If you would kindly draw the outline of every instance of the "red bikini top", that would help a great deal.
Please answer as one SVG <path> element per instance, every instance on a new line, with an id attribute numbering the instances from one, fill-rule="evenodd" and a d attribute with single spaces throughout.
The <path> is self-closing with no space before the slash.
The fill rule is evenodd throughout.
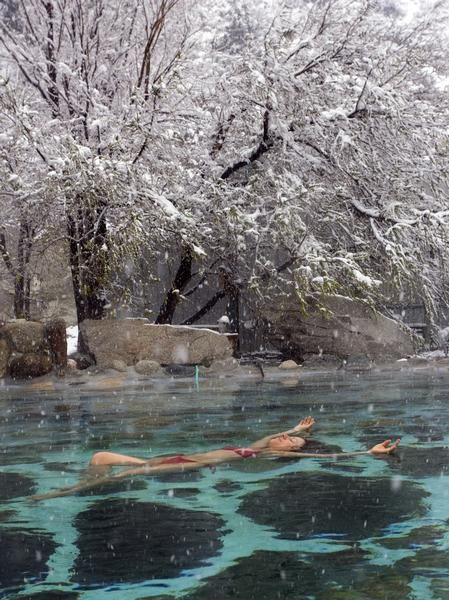
<path id="1" fill-rule="evenodd" d="M 257 451 L 251 448 L 245 448 L 230 446 L 228 446 L 223 448 L 223 450 L 228 450 L 233 451 L 237 454 L 243 458 L 254 457 L 258 456 L 257 455 Z"/>

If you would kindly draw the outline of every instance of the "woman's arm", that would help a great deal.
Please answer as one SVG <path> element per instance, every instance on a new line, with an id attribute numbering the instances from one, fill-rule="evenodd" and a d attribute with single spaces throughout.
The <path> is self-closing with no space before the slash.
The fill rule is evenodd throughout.
<path id="1" fill-rule="evenodd" d="M 280 432 L 269 435 L 249 445 L 252 449 L 259 450 L 266 448 L 271 440 L 275 438 L 286 434 L 289 435 L 293 435 L 308 432 L 315 422 L 315 419 L 311 416 L 307 416 L 300 421 L 295 427 L 287 431 Z"/>
<path id="2" fill-rule="evenodd" d="M 391 440 L 387 440 L 372 447 L 371 449 L 363 451 L 333 453 L 305 453 L 293 451 L 272 451 L 272 457 L 304 458 L 329 458 L 335 460 L 343 458 L 347 458 L 355 456 L 366 455 L 382 456 L 391 454 L 398 446 L 401 440 L 397 439 L 393 444 Z"/>

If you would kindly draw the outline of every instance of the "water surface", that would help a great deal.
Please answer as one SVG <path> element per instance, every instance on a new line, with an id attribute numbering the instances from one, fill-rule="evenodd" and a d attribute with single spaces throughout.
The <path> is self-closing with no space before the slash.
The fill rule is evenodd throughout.
<path id="1" fill-rule="evenodd" d="M 318 374 L 266 382 L 173 380 L 161 383 L 137 382 L 126 389 L 99 391 L 71 385 L 53 392 L 4 385 L 0 393 L 1 472 L 0 477 L 0 587 L 4 598 L 111 600 L 240 598 L 245 600 L 320 599 L 449 598 L 448 466 L 449 462 L 449 372 L 435 370 L 381 374 Z M 267 434 L 288 429 L 308 413 L 317 419 L 309 449 L 361 450 L 389 437 L 403 439 L 398 456 L 384 459 L 362 456 L 336 461 L 315 458 L 298 461 L 252 458 L 195 472 L 129 479 L 78 495 L 33 502 L 29 496 L 80 481 L 92 452 L 108 449 L 139 456 L 202 451 L 231 444 L 243 446 Z"/>

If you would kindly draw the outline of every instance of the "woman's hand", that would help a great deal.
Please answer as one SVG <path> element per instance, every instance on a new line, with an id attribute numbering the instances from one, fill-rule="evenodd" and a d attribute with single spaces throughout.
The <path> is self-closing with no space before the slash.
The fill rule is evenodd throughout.
<path id="1" fill-rule="evenodd" d="M 312 416 L 308 416 L 304 418 L 294 427 L 293 431 L 296 432 L 308 431 L 314 424 L 315 420 Z"/>
<path id="2" fill-rule="evenodd" d="M 391 443 L 391 440 L 387 440 L 372 447 L 368 452 L 372 454 L 379 455 L 387 455 L 391 453 L 399 446 L 400 440 L 398 439 L 393 443 Z"/>

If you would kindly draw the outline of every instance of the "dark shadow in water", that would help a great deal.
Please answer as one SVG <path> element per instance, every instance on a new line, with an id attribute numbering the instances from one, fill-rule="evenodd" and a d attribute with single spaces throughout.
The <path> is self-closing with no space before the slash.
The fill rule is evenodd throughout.
<path id="1" fill-rule="evenodd" d="M 0 564 L 0 580 L 2 588 L 16 587 L 20 588 L 25 585 L 26 580 L 37 582 L 45 580 L 48 573 L 47 561 L 57 546 L 49 535 L 41 532 L 25 531 L 14 529 L 0 529 L 0 546 L 2 550 Z"/>
<path id="2" fill-rule="evenodd" d="M 44 466 L 45 471 L 54 472 L 60 472 L 62 476 L 66 473 L 79 473 L 79 465 L 76 463 L 71 463 L 51 462 L 47 462 Z"/>
<path id="3" fill-rule="evenodd" d="M 102 496 L 125 492 L 143 490 L 147 490 L 147 484 L 145 479 L 132 479 L 113 481 L 100 485 L 94 487 L 94 488 L 85 490 L 77 493 L 77 495 L 85 497 L 94 496 L 98 495 Z"/>
<path id="4" fill-rule="evenodd" d="M 445 475 L 449 475 L 449 448 L 444 447 L 422 448 L 400 447 L 396 455 L 396 460 L 388 461 L 393 472 L 416 478 L 421 478 Z"/>
<path id="5" fill-rule="evenodd" d="M 35 490 L 35 486 L 34 481 L 27 477 L 16 473 L 0 472 L 0 502 L 4 502 L 11 499 L 18 497 L 31 495 Z"/>
<path id="6" fill-rule="evenodd" d="M 14 518 L 17 514 L 18 513 L 14 510 L 6 510 L 4 511 L 0 511 L 0 522 L 5 522 L 10 520 Z"/>
<path id="7" fill-rule="evenodd" d="M 212 487 L 220 493 L 224 495 L 233 493 L 242 489 L 242 486 L 238 483 L 226 479 L 221 481 L 220 481 Z"/>
<path id="8" fill-rule="evenodd" d="M 183 596 L 183 600 L 265 600 L 291 600 L 311 598 L 318 600 L 369 599 L 384 600 L 388 598 L 406 598 L 411 590 L 409 586 L 410 581 L 408 577 L 396 574 L 392 568 L 370 565 L 358 548 L 337 553 L 305 555 L 289 552 L 280 552 L 258 551 L 248 557 L 243 558 L 235 565 L 208 580 L 204 585 L 193 592 Z"/>
<path id="9" fill-rule="evenodd" d="M 420 550 L 414 555 L 400 560 L 395 563 L 396 570 L 401 573 L 406 573 L 412 576 L 419 576 L 432 578 L 439 576 L 449 577 L 449 552 L 433 548 L 425 548 Z"/>
<path id="10" fill-rule="evenodd" d="M 160 496 L 179 498 L 192 498 L 197 496 L 201 491 L 197 488 L 174 488 L 168 491 L 164 490 L 159 492 Z"/>
<path id="11" fill-rule="evenodd" d="M 32 594 L 27 594 L 13 597 L 9 600 L 78 600 L 81 596 L 76 592 L 66 592 L 58 590 L 47 590 L 45 591 L 39 592 Z"/>
<path id="12" fill-rule="evenodd" d="M 374 441 L 391 437 L 400 437 L 404 435 L 410 435 L 415 437 L 417 442 L 424 443 L 434 442 L 443 440 L 446 433 L 444 424 L 435 422 L 435 420 L 426 420 L 421 417 L 416 417 L 412 419 L 388 419 L 384 417 L 375 422 L 367 425 L 363 428 L 363 434 L 357 438 L 364 444 L 370 445 Z"/>
<path id="13" fill-rule="evenodd" d="M 196 482 L 202 479 L 203 476 L 200 471 L 188 471 L 183 472 L 158 474 L 151 476 L 157 478 L 157 480 L 166 483 L 187 483 Z"/>
<path id="14" fill-rule="evenodd" d="M 161 504 L 140 502 L 124 499 L 114 499 L 95 503 L 91 508 L 79 514 L 75 521 L 75 525 L 79 532 L 77 543 L 79 555 L 75 562 L 72 580 L 84 587 L 108 585 L 121 582 L 131 583 L 158 578 L 170 578 L 179 576 L 182 570 L 194 568 L 204 564 L 207 559 L 217 554 L 222 545 L 220 538 L 224 524 L 222 519 L 211 513 L 172 508 Z"/>
<path id="15" fill-rule="evenodd" d="M 378 534 L 380 530 L 388 525 L 423 515 L 426 511 L 422 502 L 428 495 L 420 486 L 412 482 L 404 481 L 398 490 L 393 492 L 390 479 L 384 478 L 349 477 L 325 473 L 303 473 L 278 478 L 269 482 L 265 490 L 253 492 L 244 498 L 239 511 L 256 522 L 274 528 L 279 537 L 285 539 L 302 539 L 317 536 L 334 536 L 342 540 L 358 540 Z"/>
<path id="16" fill-rule="evenodd" d="M 388 538 L 380 538 L 377 542 L 384 547 L 390 549 L 412 549 L 420 548 L 424 546 L 433 546 L 440 541 L 449 529 L 440 525 L 430 525 L 416 528 L 406 534 L 401 536 L 396 536 Z"/>

